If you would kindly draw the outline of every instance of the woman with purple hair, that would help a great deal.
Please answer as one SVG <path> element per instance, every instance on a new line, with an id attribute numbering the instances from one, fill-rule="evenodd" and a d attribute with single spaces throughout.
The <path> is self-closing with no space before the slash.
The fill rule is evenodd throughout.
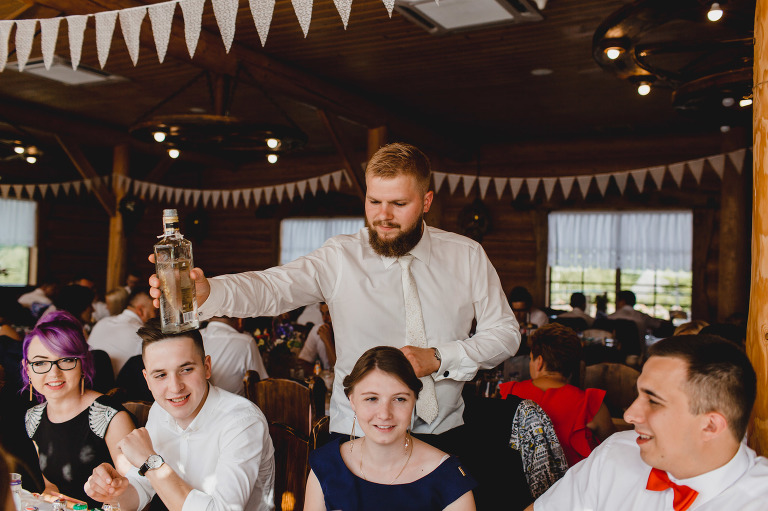
<path id="1" fill-rule="evenodd" d="M 39 404 L 29 409 L 25 416 L 27 434 L 37 445 L 40 466 L 45 479 L 46 493 L 59 493 L 88 502 L 89 508 L 99 507 L 97 503 L 89 499 L 83 490 L 83 486 L 94 469 L 102 463 L 114 464 L 123 474 L 129 468 L 117 447 L 118 442 L 134 429 L 131 418 L 121 405 L 112 399 L 91 389 L 94 375 L 93 359 L 83 335 L 81 324 L 69 312 L 55 311 L 45 316 L 23 340 L 22 378 L 32 401 L 36 395 Z"/>

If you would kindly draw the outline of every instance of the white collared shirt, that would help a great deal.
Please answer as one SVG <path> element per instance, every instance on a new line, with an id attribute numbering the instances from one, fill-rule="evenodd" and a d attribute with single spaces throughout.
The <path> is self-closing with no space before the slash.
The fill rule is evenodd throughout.
<path id="1" fill-rule="evenodd" d="M 188 484 L 194 488 L 187 496 L 181 511 L 266 511 L 274 508 L 274 451 L 266 419 L 256 405 L 244 398 L 209 385 L 209 393 L 199 413 L 186 429 L 180 428 L 172 417 L 155 402 L 151 407 L 146 426 L 155 450 L 174 471 Z M 138 475 L 138 468 L 133 467 L 126 476 L 138 492 L 140 503 L 137 509 L 143 509 L 155 493 L 148 479 Z"/>
<path id="2" fill-rule="evenodd" d="M 144 324 L 140 317 L 133 311 L 125 309 L 120 315 L 105 317 L 95 324 L 88 339 L 88 343 L 91 349 L 99 349 L 105 351 L 110 357 L 115 377 L 117 377 L 120 370 L 131 357 L 141 354 L 142 341 L 137 332 Z"/>
<path id="3" fill-rule="evenodd" d="M 558 315 L 558 317 L 565 318 L 579 318 L 584 319 L 586 323 L 588 328 L 590 328 L 596 319 L 589 315 L 583 310 L 579 308 L 575 307 L 571 310 Z"/>
<path id="4" fill-rule="evenodd" d="M 268 375 L 264 365 L 255 341 L 250 335 L 239 332 L 234 328 L 224 323 L 216 321 L 210 322 L 206 328 L 200 331 L 203 337 L 205 353 L 211 357 L 212 371 L 210 383 L 220 388 L 239 395 L 245 396 L 243 381 L 246 371 L 251 370 L 257 371 L 261 379 L 267 379 Z"/>
<path id="5" fill-rule="evenodd" d="M 307 336 L 307 338 L 299 354 L 299 359 L 303 360 L 309 363 L 314 363 L 317 358 L 319 358 L 323 369 L 332 370 L 328 357 L 325 344 L 317 332 L 324 323 L 314 325 Z"/>
<path id="6" fill-rule="evenodd" d="M 330 431 L 347 434 L 351 433 L 353 413 L 343 390 L 343 380 L 363 353 L 372 347 L 386 345 L 401 348 L 405 343 L 405 309 L 400 265 L 394 259 L 377 255 L 369 245 L 367 229 L 363 228 L 357 234 L 336 236 L 328 240 L 320 249 L 285 265 L 261 271 L 209 278 L 212 293 L 200 309 L 201 317 L 220 315 L 233 317 L 274 316 L 307 304 L 325 301 L 333 319 L 337 356 L 331 406 Z M 439 408 L 438 417 L 429 425 L 417 418 L 413 431 L 419 433 L 441 433 L 462 424 L 463 402 L 460 395 L 465 381 L 471 380 L 479 369 L 493 368 L 516 353 L 520 343 L 519 329 L 494 268 L 480 245 L 465 237 L 426 226 L 421 240 L 411 253 L 415 258 L 411 266 L 421 302 L 428 346 L 440 348 L 442 365 L 433 375 Z M 469 338 L 473 318 L 477 319 L 476 334 Z"/>
<path id="7" fill-rule="evenodd" d="M 642 461 L 636 440 L 638 435 L 633 430 L 614 434 L 594 450 L 590 456 L 570 469 L 565 476 L 534 502 L 534 511 L 562 510 L 579 511 L 673 511 L 673 490 L 657 491 L 646 490 L 646 486 L 651 468 Z M 754 451 L 742 443 L 735 456 L 722 467 L 698 476 L 686 479 L 676 479 L 669 474 L 671 482 L 691 487 L 699 493 L 688 511 L 716 511 L 729 510 L 750 511 L 765 510 L 768 505 L 768 459 L 756 455 Z"/>

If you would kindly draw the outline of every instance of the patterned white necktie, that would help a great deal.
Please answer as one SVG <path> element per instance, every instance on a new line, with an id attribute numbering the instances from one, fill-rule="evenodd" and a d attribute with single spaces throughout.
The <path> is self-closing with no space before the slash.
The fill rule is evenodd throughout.
<path id="1" fill-rule="evenodd" d="M 414 257 L 410 254 L 399 257 L 398 261 L 401 267 L 404 298 L 406 314 L 406 344 L 420 348 L 428 348 L 421 306 L 415 280 L 410 270 L 410 266 Z M 430 376 L 420 377 L 423 387 L 416 404 L 416 411 L 418 416 L 430 425 L 438 415 L 438 407 L 433 380 Z"/>

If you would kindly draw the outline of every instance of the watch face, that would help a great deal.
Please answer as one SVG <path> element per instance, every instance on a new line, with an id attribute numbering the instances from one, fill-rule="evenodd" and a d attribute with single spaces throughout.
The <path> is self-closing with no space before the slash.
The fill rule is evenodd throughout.
<path id="1" fill-rule="evenodd" d="M 155 469 L 160 467 L 164 462 L 163 458 L 161 456 L 157 455 L 151 455 L 147 460 L 146 464 L 147 464 L 150 469 Z"/>

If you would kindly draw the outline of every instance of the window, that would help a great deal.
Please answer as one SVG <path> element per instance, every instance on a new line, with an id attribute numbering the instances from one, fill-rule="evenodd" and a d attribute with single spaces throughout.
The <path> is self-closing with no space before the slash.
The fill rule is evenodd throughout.
<path id="1" fill-rule="evenodd" d="M 284 264 L 309 253 L 323 245 L 327 239 L 339 234 L 354 234 L 364 226 L 364 219 L 360 216 L 350 218 L 302 218 L 286 219 L 281 222 L 281 243 L 280 264 Z"/>
<path id="2" fill-rule="evenodd" d="M 692 213 L 688 211 L 654 212 L 584 212 L 550 213 L 549 226 L 550 306 L 557 309 L 568 308 L 571 292 L 584 292 L 590 303 L 590 313 L 594 314 L 594 300 L 597 295 L 606 295 L 608 299 L 608 313 L 613 312 L 617 290 L 625 289 L 633 291 L 638 299 L 636 308 L 654 316 L 668 318 L 671 310 L 680 310 L 690 315 L 692 284 L 691 262 L 692 254 Z"/>
<path id="3" fill-rule="evenodd" d="M 35 246 L 36 234 L 36 218 L 37 202 L 31 201 L 8 199 L 0 199 L 0 260 L 0 285 L 28 285 L 30 275 L 30 253 Z"/>

